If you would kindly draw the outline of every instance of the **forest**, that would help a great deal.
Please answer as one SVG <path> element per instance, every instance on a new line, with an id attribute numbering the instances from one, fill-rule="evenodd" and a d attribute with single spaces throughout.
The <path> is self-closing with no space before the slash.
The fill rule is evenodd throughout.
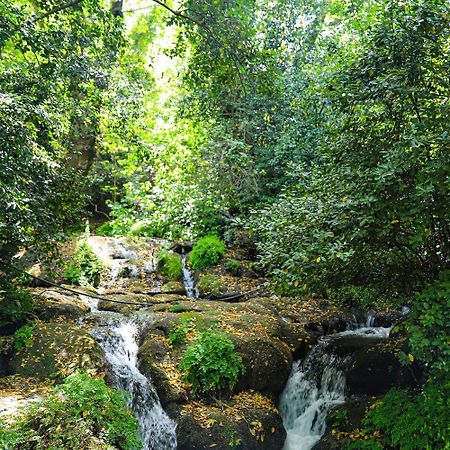
<path id="1" fill-rule="evenodd" d="M 448 0 L 3 0 L 0 5 L 0 450 L 205 450 L 450 449 L 449 413 L 450 303 L 450 7 Z"/>

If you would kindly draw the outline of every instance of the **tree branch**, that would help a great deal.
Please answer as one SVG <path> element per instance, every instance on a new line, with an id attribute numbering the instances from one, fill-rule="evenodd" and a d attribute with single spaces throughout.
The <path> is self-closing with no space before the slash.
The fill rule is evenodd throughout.
<path id="1" fill-rule="evenodd" d="M 70 8 L 79 4 L 83 2 L 85 0 L 72 0 L 71 2 L 63 4 L 59 6 L 54 8 L 47 12 L 38 16 L 33 17 L 14 29 L 13 31 L 18 31 L 24 24 L 25 23 L 34 23 L 46 18 L 56 13 L 66 9 Z"/>

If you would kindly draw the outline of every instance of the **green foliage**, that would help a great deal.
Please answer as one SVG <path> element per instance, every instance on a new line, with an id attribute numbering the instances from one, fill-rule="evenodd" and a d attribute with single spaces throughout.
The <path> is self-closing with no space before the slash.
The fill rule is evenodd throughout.
<path id="1" fill-rule="evenodd" d="M 73 262 L 67 266 L 62 276 L 66 280 L 74 284 L 87 287 L 92 286 L 96 287 L 99 283 L 103 269 L 103 266 L 101 262 L 94 253 L 91 247 L 86 241 L 82 241 L 78 246 Z"/>
<path id="2" fill-rule="evenodd" d="M 211 274 L 201 274 L 197 287 L 199 292 L 199 295 L 203 298 L 214 296 L 218 296 L 223 293 L 225 289 L 223 285 L 219 276 Z"/>
<path id="3" fill-rule="evenodd" d="M 0 287 L 4 287 L 0 292 L 0 331 L 3 327 L 7 327 L 22 323 L 27 320 L 32 312 L 33 306 L 33 301 L 30 292 L 25 289 L 14 287 L 11 283 L 1 284 L 0 282 Z"/>
<path id="4" fill-rule="evenodd" d="M 189 262 L 192 268 L 200 270 L 210 267 L 218 263 L 220 259 L 225 253 L 225 244 L 216 236 L 206 236 L 198 240 L 193 247 L 192 251 L 189 256 Z"/>
<path id="5" fill-rule="evenodd" d="M 97 235 L 104 236 L 114 236 L 115 232 L 114 225 L 112 221 L 108 221 L 103 223 L 103 224 L 96 228 L 95 232 Z"/>
<path id="6" fill-rule="evenodd" d="M 181 368 L 185 372 L 184 379 L 190 383 L 195 391 L 206 393 L 215 392 L 232 391 L 237 381 L 239 374 L 244 372 L 244 367 L 240 356 L 235 352 L 233 343 L 225 333 L 211 329 L 203 331 L 199 334 L 194 343 L 189 346 L 184 353 Z"/>
<path id="7" fill-rule="evenodd" d="M 368 309 L 379 309 L 385 307 L 392 306 L 396 304 L 399 306 L 402 304 L 400 299 L 392 299 L 386 296 L 381 290 L 381 289 L 375 286 L 362 286 L 348 285 L 333 289 L 328 289 L 327 293 L 329 297 L 333 302 L 346 307 Z"/>
<path id="8" fill-rule="evenodd" d="M 433 450 L 438 448 L 447 449 L 450 441 L 450 434 L 448 428 L 448 419 L 450 387 L 448 381 L 442 385 L 427 384 L 421 394 L 414 395 L 402 390 L 392 390 L 377 403 L 377 407 L 369 412 L 365 421 L 367 426 L 373 427 L 381 432 L 381 444 L 402 450 Z"/>
<path id="9" fill-rule="evenodd" d="M 18 329 L 14 334 L 14 341 L 13 346 L 16 353 L 18 353 L 23 349 L 31 345 L 33 338 L 33 325 L 27 324 Z"/>
<path id="10" fill-rule="evenodd" d="M 311 165 L 302 164 L 292 167 L 298 181 L 286 187 L 278 199 L 254 210 L 253 227 L 259 238 L 258 246 L 262 266 L 273 275 L 276 283 L 283 293 L 297 293 L 306 283 L 308 291 L 323 293 L 324 289 L 352 285 L 358 286 L 373 285 L 382 295 L 390 297 L 409 295 L 437 276 L 438 272 L 446 267 L 450 250 L 446 237 L 450 225 L 448 184 L 443 182 L 448 172 L 448 145 L 450 137 L 442 118 L 447 116 L 449 105 L 441 102 L 438 95 L 430 95 L 430 83 L 448 93 L 445 64 L 449 57 L 449 29 L 443 1 L 408 0 L 405 5 L 383 0 L 374 5 L 362 1 L 353 11 L 330 8 L 329 14 L 342 15 L 344 25 L 324 42 L 317 42 L 317 50 L 325 52 L 320 60 L 313 61 L 322 68 L 310 67 L 316 83 L 309 85 L 323 104 L 323 111 L 327 118 L 320 160 Z M 319 29 L 327 29 L 326 22 Z"/>
<path id="11" fill-rule="evenodd" d="M 85 374 L 77 372 L 66 378 L 63 384 L 55 388 L 53 394 L 42 402 L 30 405 L 10 426 L 0 423 L 0 448 L 7 450 L 42 450 L 52 448 L 64 449 L 68 448 L 81 450 L 85 449 L 90 438 L 94 436 L 101 439 L 106 443 L 122 450 L 138 450 L 142 448 L 142 443 L 139 438 L 137 421 L 126 405 L 124 395 L 120 392 L 107 386 L 103 380 L 95 379 Z"/>
<path id="12" fill-rule="evenodd" d="M 226 267 L 229 272 L 230 272 L 235 276 L 239 276 L 242 270 L 243 265 L 242 262 L 234 259 L 227 259 L 226 263 Z"/>
<path id="13" fill-rule="evenodd" d="M 182 271 L 182 264 L 180 256 L 176 253 L 167 250 L 162 248 L 158 256 L 158 269 L 161 274 L 174 281 L 181 281 L 183 276 Z"/>
<path id="14" fill-rule="evenodd" d="M 333 427 L 338 427 L 347 422 L 349 418 L 348 415 L 348 410 L 344 409 L 338 409 L 331 412 L 330 416 L 333 421 Z"/>
<path id="15" fill-rule="evenodd" d="M 101 95 L 107 85 L 105 81 L 115 60 L 114 55 L 121 42 L 120 29 L 116 20 L 101 1 L 93 0 L 85 1 L 63 8 L 55 8 L 54 2 L 24 2 L 20 0 L 9 0 L 0 4 L 0 52 L 0 83 L 2 90 L 0 105 L 0 138 L 3 150 L 0 154 L 0 250 L 2 257 L 8 261 L 19 247 L 37 245 L 52 248 L 57 240 L 63 237 L 62 230 L 77 223 L 87 202 L 88 180 L 85 172 L 94 153 L 93 148 L 98 130 L 98 117 Z"/>
<path id="16" fill-rule="evenodd" d="M 407 328 L 409 335 L 409 340 L 414 357 L 424 363 L 434 376 L 443 375 L 448 376 L 449 371 L 450 349 L 450 343 L 448 339 L 448 331 L 450 328 L 450 271 L 445 271 L 440 274 L 439 280 L 429 284 L 424 290 L 417 294 L 414 303 L 411 314 L 408 320 Z"/>

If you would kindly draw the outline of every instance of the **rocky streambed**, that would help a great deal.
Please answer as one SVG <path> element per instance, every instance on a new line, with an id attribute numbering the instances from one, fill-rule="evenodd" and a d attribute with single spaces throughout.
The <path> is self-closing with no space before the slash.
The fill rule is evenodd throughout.
<path id="1" fill-rule="evenodd" d="M 19 352 L 14 352 L 6 340 L 1 350 L 3 379 L 31 379 L 38 386 L 45 386 L 50 377 L 67 375 L 81 367 L 89 373 L 106 376 L 110 383 L 132 392 L 131 404 L 140 418 L 147 449 L 177 448 L 182 449 L 283 449 L 290 426 L 286 414 L 280 414 L 280 395 L 282 412 L 289 400 L 285 390 L 303 361 L 322 336 L 343 332 L 353 326 L 364 325 L 368 317 L 363 312 L 341 310 L 323 298 L 304 300 L 277 297 L 262 289 L 256 290 L 265 280 L 258 278 L 243 257 L 243 268 L 239 276 L 231 275 L 220 265 L 212 270 L 223 285 L 222 292 L 238 293 L 253 292 L 228 301 L 224 299 L 202 299 L 187 297 L 182 284 L 174 294 L 174 287 L 164 289 L 171 281 L 158 273 L 157 254 L 164 242 L 150 239 L 127 241 L 109 238 L 90 237 L 94 249 L 106 263 L 101 287 L 95 292 L 102 300 L 72 293 L 56 287 L 36 287 L 32 289 L 37 305 L 32 342 Z M 346 381 L 339 404 L 385 393 L 390 387 L 412 382 L 398 361 L 396 353 L 402 344 L 401 338 L 381 339 L 354 339 L 351 343 L 345 333 L 326 343 L 326 353 L 346 361 L 345 374 Z M 220 329 L 229 336 L 245 367 L 231 394 L 223 397 L 196 394 L 184 380 L 180 365 L 183 354 L 197 332 L 210 328 Z M 373 326 L 390 326 L 396 314 L 373 315 Z M 319 429 L 313 445 L 327 429 L 325 424 Z M 181 329 L 184 335 L 182 341 L 172 338 Z M 320 391 L 322 373 L 317 369 L 318 383 L 316 387 Z M 167 437 L 172 424 L 174 437 Z M 45 388 L 34 388 L 45 396 Z M 145 428 L 148 421 L 160 422 Z M 300 446 L 298 450 L 306 450 L 312 446 Z"/>

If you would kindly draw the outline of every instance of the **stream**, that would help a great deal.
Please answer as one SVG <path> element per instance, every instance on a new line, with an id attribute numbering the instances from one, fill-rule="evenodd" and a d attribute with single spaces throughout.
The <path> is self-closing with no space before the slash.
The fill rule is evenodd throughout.
<path id="1" fill-rule="evenodd" d="M 307 355 L 303 361 L 296 361 L 293 365 L 292 371 L 286 386 L 280 398 L 279 408 L 287 434 L 283 450 L 310 450 L 320 439 L 326 429 L 326 418 L 330 410 L 346 401 L 346 370 L 351 363 L 351 356 L 342 354 L 342 347 L 348 346 L 354 343 L 376 342 L 389 337 L 390 328 L 373 327 L 373 318 L 369 316 L 366 323 L 358 326 L 350 325 L 348 330 L 330 335 L 322 336 Z"/>
<path id="2" fill-rule="evenodd" d="M 99 311 L 90 299 L 91 313 L 99 319 L 100 325 L 94 330 L 92 334 L 104 351 L 106 359 L 110 365 L 113 384 L 116 388 L 126 391 L 129 395 L 127 402 L 136 415 L 140 429 L 140 434 L 144 445 L 142 450 L 171 450 L 176 449 L 177 445 L 175 429 L 176 423 L 168 417 L 161 405 L 153 384 L 140 371 L 138 367 L 138 344 L 139 328 L 141 323 L 137 314 L 128 317 L 118 313 L 106 312 Z"/>

